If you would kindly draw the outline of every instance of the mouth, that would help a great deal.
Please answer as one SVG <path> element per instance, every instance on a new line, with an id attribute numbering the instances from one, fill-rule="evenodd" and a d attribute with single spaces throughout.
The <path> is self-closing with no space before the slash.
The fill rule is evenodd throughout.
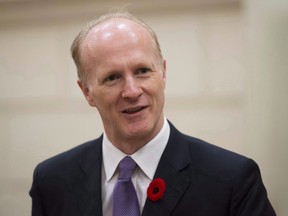
<path id="1" fill-rule="evenodd" d="M 140 112 L 148 107 L 146 106 L 136 106 L 138 107 L 134 107 L 126 109 L 122 111 L 124 114 L 134 114 Z"/>

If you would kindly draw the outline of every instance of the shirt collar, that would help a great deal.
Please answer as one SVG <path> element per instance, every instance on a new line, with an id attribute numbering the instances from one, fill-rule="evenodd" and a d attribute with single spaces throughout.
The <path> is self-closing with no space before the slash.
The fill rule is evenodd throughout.
<path id="1" fill-rule="evenodd" d="M 165 120 L 163 126 L 159 133 L 149 142 L 136 152 L 134 154 L 130 155 L 133 159 L 138 165 L 145 174 L 152 180 L 156 171 L 159 162 L 163 152 L 167 144 L 169 138 L 170 132 L 170 127 L 166 119 Z M 103 161 L 104 169 L 106 177 L 106 181 L 110 181 L 113 176 L 120 161 L 122 159 L 127 155 L 118 149 L 109 141 L 107 136 L 104 131 L 102 146 L 103 144 Z"/>

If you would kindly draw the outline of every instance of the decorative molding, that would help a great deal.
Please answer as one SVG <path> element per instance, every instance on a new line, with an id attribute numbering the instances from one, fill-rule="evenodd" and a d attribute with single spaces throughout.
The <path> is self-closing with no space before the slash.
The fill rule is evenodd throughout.
<path id="1" fill-rule="evenodd" d="M 133 2 L 133 3 L 126 0 L 111 1 L 101 0 L 96 1 L 88 0 L 81 1 L 71 0 L 52 0 L 48 1 L 32 0 L 0 0 L 0 27 L 3 26 L 7 27 L 17 25 L 41 24 L 48 22 L 71 22 L 73 19 L 86 21 L 92 19 L 96 16 L 105 12 L 114 7 L 119 7 L 126 6 L 134 13 L 139 14 L 146 13 L 171 12 L 176 11 L 199 10 L 214 9 L 219 7 L 223 8 L 228 7 L 239 7 L 241 0 L 177 0 L 179 1 L 171 0 L 159 1 L 149 0 Z"/>

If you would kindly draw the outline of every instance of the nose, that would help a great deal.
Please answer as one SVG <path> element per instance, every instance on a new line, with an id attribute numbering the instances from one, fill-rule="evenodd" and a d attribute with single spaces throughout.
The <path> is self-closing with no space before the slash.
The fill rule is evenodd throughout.
<path id="1" fill-rule="evenodd" d="M 122 97 L 124 98 L 131 99 L 135 99 L 139 97 L 143 92 L 143 91 L 139 83 L 139 81 L 137 81 L 135 77 L 131 76 L 130 76 L 125 79 L 125 80 L 122 92 Z"/>

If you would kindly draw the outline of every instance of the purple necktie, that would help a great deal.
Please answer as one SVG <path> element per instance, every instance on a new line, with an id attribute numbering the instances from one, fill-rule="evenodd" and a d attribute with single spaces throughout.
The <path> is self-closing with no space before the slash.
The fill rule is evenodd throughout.
<path id="1" fill-rule="evenodd" d="M 137 165 L 134 160 L 130 157 L 126 155 L 120 162 L 118 166 L 119 172 L 118 180 L 115 185 L 113 193 L 113 216 L 139 216 L 140 214 L 139 206 L 137 197 L 135 189 L 131 180 L 131 176 Z"/>

